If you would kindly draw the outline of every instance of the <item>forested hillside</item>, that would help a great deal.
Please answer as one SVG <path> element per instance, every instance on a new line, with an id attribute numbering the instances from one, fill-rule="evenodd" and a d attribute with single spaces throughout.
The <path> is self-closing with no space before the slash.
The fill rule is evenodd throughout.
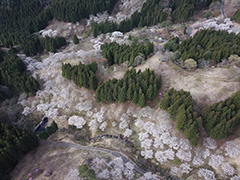
<path id="1" fill-rule="evenodd" d="M 19 91 L 20 92 L 24 92 L 29 94 L 30 95 L 34 95 L 39 88 L 39 84 L 38 83 L 32 76 L 27 73 L 25 64 L 14 54 L 12 53 L 8 54 L 6 54 L 3 59 L 3 62 L 1 62 L 0 67 L 1 67 L 0 74 L 0 81 L 1 85 L 5 85 L 9 87 L 11 87 Z"/>
<path id="2" fill-rule="evenodd" d="M 198 144 L 198 141 L 200 137 L 199 129 L 201 125 L 201 121 L 202 121 L 201 117 L 198 117 L 196 112 L 194 112 L 193 108 L 194 102 L 190 93 L 182 90 L 178 91 L 177 92 L 174 88 L 168 90 L 165 94 L 163 99 L 161 99 L 160 104 L 160 108 L 168 111 L 168 113 L 172 116 L 172 120 L 176 122 L 176 127 L 178 130 L 183 132 L 185 136 L 189 139 L 191 144 L 195 146 Z"/>
<path id="3" fill-rule="evenodd" d="M 232 133 L 233 129 L 238 125 L 240 124 L 240 91 L 238 91 L 238 92 L 234 94 L 229 98 L 224 101 L 219 102 L 214 104 L 209 107 L 205 108 L 202 112 L 203 122 L 204 122 L 204 126 L 207 132 L 212 138 L 221 139 L 225 138 L 228 134 Z"/>
<path id="4" fill-rule="evenodd" d="M 214 0 L 203 0 L 205 1 L 197 0 L 179 0 L 175 1 L 157 0 L 147 0 L 144 4 L 140 12 L 136 12 L 132 15 L 130 19 L 123 20 L 119 25 L 115 23 L 112 23 L 107 21 L 99 24 L 95 23 L 92 23 L 91 28 L 92 26 L 92 31 L 95 38 L 98 34 L 111 32 L 116 31 L 127 32 L 137 27 L 141 27 L 153 25 L 160 23 L 170 18 L 173 22 L 184 21 L 188 19 L 192 16 L 193 16 L 195 11 L 209 6 Z M 166 10 L 171 8 L 171 11 Z"/>
<path id="5" fill-rule="evenodd" d="M 145 56 L 146 59 L 147 57 L 147 56 L 154 52 L 154 47 L 152 43 L 150 42 L 147 43 L 145 47 L 143 44 L 134 44 L 130 46 L 126 45 L 127 44 L 119 45 L 118 43 L 114 42 L 112 43 L 106 43 L 102 45 L 101 46 L 102 53 L 103 57 L 107 59 L 109 65 L 118 64 L 120 65 L 122 63 L 128 61 L 131 66 L 133 66 L 136 56 L 141 55 L 141 54 Z"/>
<path id="6" fill-rule="evenodd" d="M 126 71 L 123 78 L 119 80 L 116 79 L 110 80 L 102 84 L 100 84 L 96 91 L 95 98 L 97 103 L 98 102 L 118 102 L 122 103 L 127 101 L 128 100 L 129 100 L 133 103 L 138 104 L 138 106 L 143 107 L 146 105 L 146 101 L 152 99 L 157 96 L 157 95 L 162 83 L 161 80 L 161 76 L 156 76 L 154 72 L 149 69 L 147 69 L 143 72 L 139 71 L 137 73 L 135 69 L 131 69 L 131 70 Z"/>
<path id="7" fill-rule="evenodd" d="M 78 21 L 79 21 L 84 18 L 88 18 L 91 14 L 95 15 L 99 12 L 108 11 L 110 14 L 114 6 L 118 0 L 54 0 L 51 6 L 51 10 L 53 17 L 54 17 L 59 20 L 76 23 Z"/>
<path id="8" fill-rule="evenodd" d="M 55 52 L 59 48 L 61 44 L 65 45 L 65 43 L 53 42 L 57 40 L 48 38 L 43 41 L 50 41 L 47 43 L 40 43 L 39 38 L 35 35 L 31 34 L 46 27 L 49 21 L 54 17 L 57 19 L 69 22 L 75 22 L 87 17 L 91 14 L 95 14 L 106 10 L 111 11 L 117 0 L 107 0 L 95 1 L 97 0 L 86 1 L 76 0 L 78 1 L 57 0 L 53 1 L 49 8 L 44 9 L 42 2 L 38 0 L 4 0 L 0 2 L 0 45 L 5 47 L 18 46 L 21 50 L 22 48 L 27 55 L 34 55 L 38 53 L 36 52 L 42 51 L 43 48 L 48 51 Z M 45 44 L 51 44 L 51 50 L 49 45 Z"/>
<path id="9" fill-rule="evenodd" d="M 179 46 L 179 40 L 175 39 L 170 40 L 165 46 L 166 49 L 175 51 L 177 50 L 181 53 L 181 57 L 184 61 L 185 60 L 189 58 L 192 58 L 197 61 L 201 59 L 209 60 L 213 60 L 217 63 L 221 62 L 222 59 L 228 59 L 229 55 L 235 54 L 240 55 L 240 50 L 239 46 L 240 42 L 240 36 L 236 35 L 233 33 L 230 34 L 226 31 L 204 30 L 202 30 L 195 34 L 193 38 L 188 39 L 184 40 Z"/>
<path id="10" fill-rule="evenodd" d="M 51 20 L 51 16 L 47 10 L 44 10 L 42 5 L 39 0 L 10 0 L 8 1 L 3 1 L 0 6 L 0 45 L 5 47 L 9 47 L 17 45 L 28 55 L 35 55 L 41 49 L 41 45 L 36 35 L 30 34 L 43 28 L 47 25 L 49 20 Z"/>
<path id="11" fill-rule="evenodd" d="M 26 130 L 17 128 L 17 127 L 9 125 L 10 124 L 1 123 L 0 126 L 0 138 L 1 136 L 0 143 L 0 175 L 1 179 L 7 179 L 7 173 L 13 169 L 22 156 L 38 145 L 38 139 L 35 135 L 31 133 Z"/>

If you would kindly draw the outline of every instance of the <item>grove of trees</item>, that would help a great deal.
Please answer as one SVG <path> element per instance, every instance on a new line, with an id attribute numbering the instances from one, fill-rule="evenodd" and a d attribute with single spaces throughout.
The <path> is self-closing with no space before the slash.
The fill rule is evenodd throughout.
<path id="1" fill-rule="evenodd" d="M 5 85 L 9 87 L 11 87 L 19 91 L 20 92 L 24 92 L 30 95 L 32 95 L 36 93 L 36 91 L 38 91 L 40 87 L 37 81 L 26 71 L 26 67 L 25 65 L 20 58 L 18 58 L 15 54 L 11 53 L 10 53 L 3 56 L 3 60 L 0 65 L 1 69 L 0 70 L 0 83 L 1 85 Z"/>
<path id="2" fill-rule="evenodd" d="M 43 6 L 39 0 L 6 0 L 8 1 L 3 0 L 0 4 L 0 45 L 5 47 L 18 46 L 21 50 L 22 48 L 27 55 L 34 55 L 42 49 L 40 42 L 37 36 L 32 33 L 40 30 L 48 25 L 48 21 L 53 18 L 48 10 L 44 10 Z"/>
<path id="3" fill-rule="evenodd" d="M 133 103 L 137 104 L 138 106 L 143 107 L 146 105 L 146 100 L 150 100 L 157 96 L 159 90 L 161 86 L 161 76 L 156 76 L 154 72 L 149 69 L 147 69 L 143 72 L 140 71 L 140 69 L 137 73 L 135 69 L 131 69 L 131 70 L 126 71 L 123 78 L 119 80 L 115 79 L 109 80 L 107 82 L 100 84 L 96 91 L 95 98 L 97 103 L 98 102 L 117 102 L 121 103 L 125 102 L 129 100 Z"/>
<path id="4" fill-rule="evenodd" d="M 193 111 L 194 102 L 190 93 L 182 90 L 178 91 L 172 88 L 168 90 L 165 94 L 163 98 L 160 102 L 160 108 L 166 110 L 171 116 L 172 120 L 176 122 L 176 127 L 178 130 L 183 132 L 185 136 L 189 139 L 191 145 L 196 146 L 200 137 L 199 129 L 201 126 L 202 121 L 201 117 L 198 117 L 197 113 Z"/>
<path id="5" fill-rule="evenodd" d="M 37 136 L 30 132 L 26 130 L 17 128 L 18 127 L 14 126 L 5 123 L 1 123 L 0 126 L 0 175 L 1 179 L 7 179 L 7 174 L 14 168 L 17 163 L 21 158 L 21 157 L 32 149 L 38 146 L 38 140 Z"/>
<path id="6" fill-rule="evenodd" d="M 95 15 L 99 12 L 108 11 L 110 14 L 114 6 L 117 2 L 117 0 L 68 0 L 54 0 L 51 5 L 51 12 L 53 16 L 54 17 L 59 20 L 63 21 L 76 23 L 76 22 L 88 17 L 92 14 Z"/>
<path id="7" fill-rule="evenodd" d="M 144 107 L 146 104 L 146 100 L 150 100 L 157 96 L 158 90 L 160 89 L 162 81 L 161 80 L 161 76 L 156 76 L 154 72 L 147 68 L 144 72 L 139 71 L 137 72 L 133 69 L 126 71 L 123 78 L 119 80 L 116 79 L 110 80 L 104 83 L 102 82 L 98 83 L 98 80 L 95 74 L 97 70 L 97 62 L 90 63 L 92 64 L 85 65 L 81 63 L 79 65 L 73 66 L 69 64 L 62 64 L 62 76 L 68 79 L 73 81 L 76 85 L 80 87 L 84 87 L 88 89 L 95 90 L 95 98 L 96 102 L 118 102 L 123 103 L 129 100 L 141 107 Z"/>
<path id="8" fill-rule="evenodd" d="M 62 76 L 70 80 L 74 80 L 73 81 L 76 85 L 80 87 L 84 87 L 87 89 L 96 90 L 96 89 L 98 85 L 98 80 L 95 74 L 98 69 L 98 66 L 96 62 L 90 63 L 92 64 L 85 65 L 80 62 L 79 65 L 72 66 L 69 64 L 62 64 Z"/>
<path id="9" fill-rule="evenodd" d="M 55 53 L 57 50 L 58 49 L 61 47 L 66 45 L 67 43 L 64 37 L 59 37 L 59 36 L 52 38 L 51 38 L 47 36 L 45 38 L 41 38 L 40 41 L 41 44 L 43 48 L 47 51 L 49 51 Z"/>
<path id="10" fill-rule="evenodd" d="M 204 30 L 202 30 L 197 33 L 191 38 L 184 40 L 180 45 L 178 38 L 175 38 L 166 43 L 164 47 L 169 50 L 174 51 L 179 51 L 181 54 L 181 58 L 184 60 L 191 58 L 192 58 L 197 61 L 201 59 L 210 60 L 214 60 L 216 64 L 217 63 L 221 62 L 222 59 L 228 59 L 229 55 L 235 54 L 240 55 L 240 50 L 239 46 L 240 42 L 240 36 L 233 34 L 235 33 L 230 33 L 230 34 L 226 31 Z"/>
<path id="11" fill-rule="evenodd" d="M 106 33 L 116 31 L 127 32 L 132 30 L 133 28 L 140 27 L 148 26 L 157 24 L 167 20 L 168 18 L 172 19 L 173 22 L 186 20 L 192 16 L 196 10 L 198 10 L 209 6 L 213 0 L 183 0 L 171 1 L 167 2 L 163 0 L 149 0 L 144 3 L 144 4 L 140 12 L 137 11 L 128 19 L 121 21 L 119 25 L 113 22 L 105 21 L 107 22 L 100 23 L 98 24 L 94 22 L 91 27 L 94 37 L 102 33 Z M 167 7 L 173 9 L 169 12 L 166 12 Z"/>
<path id="12" fill-rule="evenodd" d="M 205 128 L 207 133 L 213 138 L 220 139 L 226 138 L 228 134 L 232 133 L 233 129 L 238 125 L 240 124 L 240 91 L 238 91 L 229 98 L 224 101 L 221 101 L 203 109 L 202 114 L 203 120 L 203 124 Z"/>
<path id="13" fill-rule="evenodd" d="M 132 66 L 134 63 L 135 58 L 140 54 L 142 54 L 146 57 L 145 58 L 152 53 L 153 53 L 154 49 L 154 47 L 152 43 L 150 42 L 147 43 L 145 47 L 143 44 L 134 44 L 130 46 L 126 45 L 127 44 L 119 45 L 118 43 L 114 42 L 112 43 L 106 43 L 102 45 L 101 46 L 102 53 L 103 57 L 107 59 L 110 66 L 114 64 L 119 64 L 119 65 L 124 62 L 129 61 L 129 64 Z"/>
<path id="14" fill-rule="evenodd" d="M 38 37 L 32 33 L 36 32 L 44 28 L 48 25 L 48 22 L 54 18 L 65 21 L 70 22 L 76 22 L 82 19 L 87 17 L 91 14 L 95 14 L 106 10 L 110 13 L 117 0 L 89 0 L 91 1 L 83 0 L 70 1 L 66 0 L 54 0 L 47 9 L 41 1 L 37 0 L 1 0 L 0 5 L 0 45 L 10 48 L 12 46 L 17 46 L 24 51 L 27 55 L 34 55 L 38 52 L 42 50 L 43 48 L 48 51 L 55 52 L 59 48 L 61 44 L 65 45 L 63 38 L 59 39 L 59 38 L 50 39 L 52 38 L 41 39 L 41 44 Z"/>

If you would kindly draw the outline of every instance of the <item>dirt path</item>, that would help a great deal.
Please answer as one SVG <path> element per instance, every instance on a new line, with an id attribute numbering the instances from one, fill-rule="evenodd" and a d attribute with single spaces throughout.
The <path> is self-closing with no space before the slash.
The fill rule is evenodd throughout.
<path id="1" fill-rule="evenodd" d="M 122 158 L 124 163 L 125 163 L 129 162 L 133 164 L 135 169 L 138 173 L 142 174 L 142 175 L 146 173 L 147 172 L 138 166 L 130 159 L 125 155 L 123 153 L 103 148 L 89 146 L 85 146 L 77 144 L 66 142 L 61 142 L 45 141 L 41 141 L 40 144 L 42 146 L 46 145 L 49 146 L 61 147 L 68 148 L 75 148 L 83 150 L 94 151 L 98 151 L 107 153 L 112 155 L 116 157 L 120 157 Z M 162 179 L 164 178 L 160 177 L 158 178 Z"/>

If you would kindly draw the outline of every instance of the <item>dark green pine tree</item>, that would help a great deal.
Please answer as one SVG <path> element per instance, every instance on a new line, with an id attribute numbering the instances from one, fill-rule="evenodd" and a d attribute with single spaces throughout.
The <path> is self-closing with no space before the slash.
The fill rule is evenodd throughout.
<path id="1" fill-rule="evenodd" d="M 79 40 L 77 36 L 75 35 L 74 34 L 73 40 L 74 44 L 79 44 Z"/>
<path id="2" fill-rule="evenodd" d="M 98 84 L 98 80 L 95 74 L 94 75 L 92 71 L 89 79 L 89 88 L 92 90 L 96 90 Z"/>
<path id="3" fill-rule="evenodd" d="M 132 100 L 133 96 L 133 86 L 131 83 L 127 91 L 127 98 L 128 100 Z"/>
<path id="4" fill-rule="evenodd" d="M 153 88 L 153 97 L 157 97 L 158 93 L 158 90 L 157 85 L 154 85 Z"/>
<path id="5" fill-rule="evenodd" d="M 152 99 L 154 94 L 153 95 L 154 91 L 153 93 L 153 87 L 151 84 L 147 90 L 146 95 L 146 97 L 149 101 L 150 100 Z"/>
<path id="6" fill-rule="evenodd" d="M 184 130 L 185 125 L 186 127 L 187 122 L 187 118 L 184 110 L 183 112 L 179 112 L 176 116 L 176 128 L 179 130 Z"/>
<path id="7" fill-rule="evenodd" d="M 133 103 L 137 104 L 139 100 L 138 97 L 138 92 L 136 91 L 135 90 L 132 100 Z"/>
<path id="8" fill-rule="evenodd" d="M 121 103 L 125 102 L 126 100 L 126 95 L 125 88 L 124 87 L 120 89 L 118 97 L 118 102 Z"/>
<path id="9" fill-rule="evenodd" d="M 170 100 L 169 96 L 167 96 L 163 98 L 160 102 L 160 108 L 164 110 L 167 110 L 170 105 Z"/>
<path id="10" fill-rule="evenodd" d="M 144 107 L 146 105 L 145 98 L 144 94 L 142 93 L 139 99 L 138 106 L 140 107 Z"/>
<path id="11" fill-rule="evenodd" d="M 101 91 L 102 87 L 98 87 L 95 94 L 95 99 L 97 103 L 101 102 L 102 98 L 101 97 Z"/>

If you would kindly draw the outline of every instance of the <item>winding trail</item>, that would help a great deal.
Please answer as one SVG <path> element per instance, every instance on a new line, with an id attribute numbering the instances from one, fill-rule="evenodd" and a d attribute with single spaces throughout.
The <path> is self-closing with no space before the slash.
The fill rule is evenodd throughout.
<path id="1" fill-rule="evenodd" d="M 134 162 L 130 159 L 124 154 L 120 152 L 118 152 L 111 150 L 103 148 L 96 147 L 90 146 L 85 146 L 78 144 L 66 142 L 60 141 L 62 142 L 46 141 L 41 141 L 40 144 L 41 145 L 53 146 L 58 147 L 71 148 L 75 148 L 83 150 L 96 151 L 104 152 L 112 155 L 116 157 L 120 157 L 122 158 L 124 163 L 130 162 L 131 163 L 134 165 L 134 169 L 139 173 L 143 175 L 147 172 L 135 164 L 135 162 Z M 162 180 L 165 178 L 157 176 L 157 177 Z"/>
<path id="2" fill-rule="evenodd" d="M 221 10 L 223 19 L 227 18 L 226 17 L 224 12 L 225 0 L 222 0 L 221 5 Z"/>

